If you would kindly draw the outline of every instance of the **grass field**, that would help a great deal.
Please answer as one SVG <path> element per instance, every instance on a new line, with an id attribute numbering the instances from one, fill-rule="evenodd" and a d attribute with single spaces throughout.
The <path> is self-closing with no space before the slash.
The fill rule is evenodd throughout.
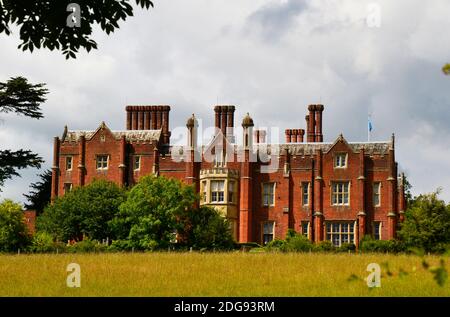
<path id="1" fill-rule="evenodd" d="M 433 275 L 422 267 L 422 259 L 416 256 L 394 255 L 314 254 L 244 253 L 138 253 L 133 254 L 81 254 L 37 255 L 0 255 L 0 296 L 450 296 L 450 280 L 441 288 L 433 279 Z M 374 262 L 380 264 L 382 268 L 381 288 L 368 289 L 365 280 L 369 273 L 366 269 L 367 265 Z M 81 266 L 81 288 L 67 288 L 66 283 L 67 274 L 66 266 L 73 261 Z M 439 264 L 439 257 L 427 256 L 426 260 L 432 265 Z M 387 262 L 394 276 L 388 276 L 386 267 L 382 264 Z M 353 273 L 362 279 L 350 281 L 349 278 Z M 449 257 L 445 257 L 446 269 L 450 269 Z M 409 273 L 398 275 L 401 269 Z"/>

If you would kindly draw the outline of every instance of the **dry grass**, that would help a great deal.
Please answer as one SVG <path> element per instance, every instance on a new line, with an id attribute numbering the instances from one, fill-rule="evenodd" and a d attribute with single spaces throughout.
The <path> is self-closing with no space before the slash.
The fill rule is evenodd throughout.
<path id="1" fill-rule="evenodd" d="M 398 255 L 303 254 L 244 253 L 148 253 L 144 254 L 71 254 L 49 255 L 0 255 L 0 296 L 450 296 L 450 280 L 442 288 L 434 281 L 431 273 L 422 268 L 422 259 L 416 256 Z M 365 281 L 367 265 L 373 262 L 381 264 L 387 261 L 394 276 L 388 277 L 382 268 L 381 288 L 368 289 Z M 75 289 L 66 287 L 66 267 L 71 261 L 81 265 L 81 288 Z M 439 257 L 427 256 L 427 261 L 434 265 L 438 265 Z M 347 281 L 353 273 L 365 280 Z M 406 276 L 398 276 L 400 268 L 408 272 Z M 447 270 L 450 269 L 449 257 L 445 258 Z"/>

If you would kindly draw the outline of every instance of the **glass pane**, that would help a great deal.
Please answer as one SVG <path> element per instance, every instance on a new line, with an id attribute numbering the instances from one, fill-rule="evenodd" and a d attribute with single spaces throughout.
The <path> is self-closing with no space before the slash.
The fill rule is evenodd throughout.
<path id="1" fill-rule="evenodd" d="M 340 242 L 339 235 L 336 234 L 332 236 L 332 241 L 333 245 L 338 246 L 340 245 Z"/>
<path id="2" fill-rule="evenodd" d="M 264 223 L 264 234 L 272 234 L 273 232 L 273 222 L 268 222 Z"/>
<path id="3" fill-rule="evenodd" d="M 333 225 L 333 232 L 339 232 L 339 226 L 340 228 L 339 224 L 335 223 Z"/>
<path id="4" fill-rule="evenodd" d="M 349 242 L 348 239 L 348 235 L 346 234 L 345 233 L 342 237 L 342 243 L 348 243 Z"/>
<path id="5" fill-rule="evenodd" d="M 349 230 L 348 225 L 349 224 L 344 223 L 343 225 L 342 223 L 342 232 L 348 232 L 348 228 Z"/>
<path id="6" fill-rule="evenodd" d="M 224 191 L 224 181 L 219 181 L 218 183 L 218 187 L 219 191 Z"/>

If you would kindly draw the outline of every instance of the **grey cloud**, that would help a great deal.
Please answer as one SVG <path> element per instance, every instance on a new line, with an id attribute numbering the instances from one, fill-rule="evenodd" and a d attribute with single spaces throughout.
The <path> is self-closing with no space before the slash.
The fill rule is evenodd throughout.
<path id="1" fill-rule="evenodd" d="M 308 9 L 308 1 L 304 0 L 288 0 L 279 4 L 279 1 L 273 1 L 269 4 L 262 7 L 249 16 L 248 21 L 251 25 L 256 25 L 261 28 L 264 37 L 269 40 L 278 40 L 290 27 L 294 19 L 300 15 L 300 14 Z"/>

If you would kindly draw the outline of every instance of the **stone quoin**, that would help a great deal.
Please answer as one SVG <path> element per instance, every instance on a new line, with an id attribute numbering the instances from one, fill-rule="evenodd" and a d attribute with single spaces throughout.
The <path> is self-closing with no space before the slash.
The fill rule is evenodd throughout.
<path id="1" fill-rule="evenodd" d="M 214 107 L 216 133 L 210 144 L 197 146 L 198 124 L 194 114 L 186 122 L 187 144 L 183 147 L 181 160 L 179 148 L 170 143 L 169 117 L 170 105 L 126 106 L 126 130 L 113 131 L 103 122 L 96 130 L 73 131 L 65 127 L 62 137 L 54 137 L 52 177 L 52 199 L 78 186 L 83 186 L 95 179 L 106 179 L 123 186 L 132 186 L 138 182 L 140 177 L 151 174 L 179 179 L 192 186 L 201 196 L 200 204 L 214 206 L 229 220 L 235 240 L 239 242 L 254 242 L 265 244 L 272 240 L 285 238 L 288 229 L 292 229 L 306 236 L 314 243 L 329 239 L 336 247 L 346 243 L 354 243 L 357 247 L 364 234 L 383 240 L 395 238 L 397 225 L 403 220 L 405 206 L 403 176 L 399 177 L 395 157 L 394 134 L 389 141 L 377 142 L 349 142 L 341 135 L 332 142 L 323 142 L 323 105 L 309 105 L 306 120 L 306 129 L 285 129 L 285 144 L 268 144 L 267 130 L 255 129 L 253 120 L 248 113 L 242 120 L 242 142 L 236 144 L 234 120 L 235 105 L 218 105 Z M 259 159 L 258 152 L 272 152 L 271 160 L 277 160 L 275 165 Z M 213 154 L 213 159 L 207 159 L 206 152 Z"/>

